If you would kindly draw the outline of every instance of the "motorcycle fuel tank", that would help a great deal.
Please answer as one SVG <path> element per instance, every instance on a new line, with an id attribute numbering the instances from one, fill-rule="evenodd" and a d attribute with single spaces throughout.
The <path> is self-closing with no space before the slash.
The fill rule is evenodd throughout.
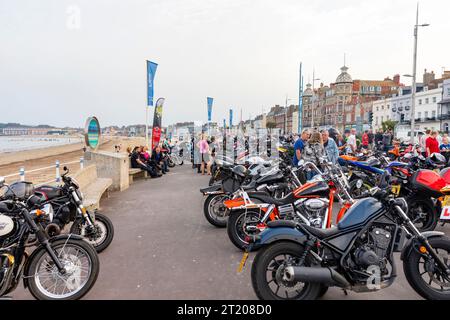
<path id="1" fill-rule="evenodd" d="M 295 197 L 298 198 L 321 197 L 325 197 L 328 198 L 329 194 L 330 191 L 327 183 L 322 181 L 317 181 L 319 182 L 315 182 L 307 183 L 293 191 Z"/>
<path id="2" fill-rule="evenodd" d="M 372 218 L 379 213 L 383 209 L 382 205 L 379 201 L 374 198 L 364 198 L 355 203 L 348 211 L 343 218 L 338 224 L 338 229 L 342 230 L 365 223 L 367 221 Z"/>

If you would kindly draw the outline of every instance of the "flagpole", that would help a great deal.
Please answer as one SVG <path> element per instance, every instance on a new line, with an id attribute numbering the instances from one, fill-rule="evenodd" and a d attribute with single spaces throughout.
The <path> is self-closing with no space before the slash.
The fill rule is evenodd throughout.
<path id="1" fill-rule="evenodd" d="M 148 111 L 149 107 L 147 105 L 146 108 L 146 146 L 149 147 L 148 131 Z"/>

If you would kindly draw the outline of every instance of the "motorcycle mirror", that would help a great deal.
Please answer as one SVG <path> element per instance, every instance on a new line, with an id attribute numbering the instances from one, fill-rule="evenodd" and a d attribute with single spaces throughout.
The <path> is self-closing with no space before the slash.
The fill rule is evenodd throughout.
<path id="1" fill-rule="evenodd" d="M 63 169 L 64 171 L 68 171 L 68 167 L 66 166 L 64 166 Z"/>

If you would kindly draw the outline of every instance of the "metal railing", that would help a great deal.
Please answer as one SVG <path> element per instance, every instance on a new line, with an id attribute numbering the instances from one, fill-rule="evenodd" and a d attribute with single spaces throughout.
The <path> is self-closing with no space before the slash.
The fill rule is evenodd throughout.
<path id="1" fill-rule="evenodd" d="M 37 186 L 39 185 L 51 183 L 53 182 L 57 182 L 57 183 L 61 181 L 60 169 L 61 168 L 59 167 L 77 163 L 79 163 L 81 171 L 84 167 L 84 159 L 82 156 L 79 160 L 63 163 L 61 164 L 59 160 L 56 160 L 55 165 L 44 167 L 39 168 L 26 171 L 24 167 L 20 167 L 18 173 L 11 174 L 3 176 L 4 178 L 8 178 L 16 176 L 20 176 L 20 181 L 25 181 L 25 180 L 26 173 L 33 173 L 41 171 L 48 170 L 54 168 L 55 170 L 55 178 L 56 179 L 37 184 Z"/>

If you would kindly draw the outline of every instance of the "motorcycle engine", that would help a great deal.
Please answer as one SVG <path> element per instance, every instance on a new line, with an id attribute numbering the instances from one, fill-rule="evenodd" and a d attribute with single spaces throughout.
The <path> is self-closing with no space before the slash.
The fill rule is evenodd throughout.
<path id="1" fill-rule="evenodd" d="M 296 203 L 297 208 L 305 218 L 307 218 L 312 226 L 317 228 L 321 228 L 324 220 L 325 214 L 329 204 L 329 200 L 325 198 L 319 198 L 315 199 L 302 199 Z"/>
<path id="2" fill-rule="evenodd" d="M 384 274 L 386 271 L 387 260 L 386 257 L 387 251 L 391 242 L 392 235 L 390 231 L 379 227 L 375 227 L 368 231 L 363 240 L 365 242 L 354 251 L 354 259 L 356 264 L 364 269 L 374 265 L 380 267 L 380 269 Z"/>

